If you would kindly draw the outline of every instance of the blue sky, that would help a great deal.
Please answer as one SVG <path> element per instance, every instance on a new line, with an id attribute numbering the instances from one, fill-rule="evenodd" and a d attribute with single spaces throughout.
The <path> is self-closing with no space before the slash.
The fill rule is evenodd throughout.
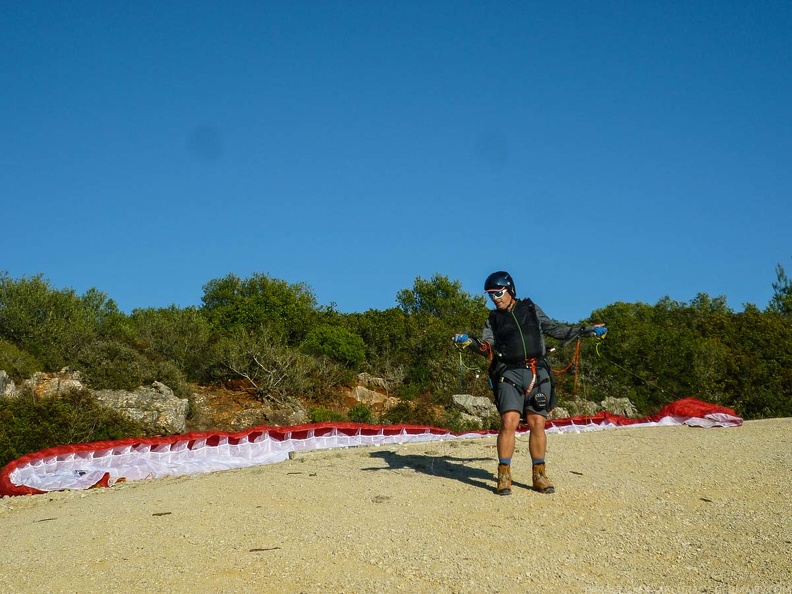
<path id="1" fill-rule="evenodd" d="M 777 263 L 792 271 L 792 2 L 476 2 L 452 1 L 268 2 L 4 2 L 0 15 L 0 268 L 15 278 L 41 273 L 57 288 L 100 289 L 130 313 L 134 308 L 200 305 L 205 282 L 232 273 L 244 278 L 256 273 L 311 286 L 319 302 L 349 313 L 393 307 L 398 291 L 437 273 L 459 281 L 469 293 L 481 293 L 487 274 L 505 268 L 515 277 L 519 295 L 532 297 L 551 317 L 574 322 L 616 301 L 654 303 L 663 296 L 687 302 L 701 292 L 724 297 L 735 311 L 750 302 L 764 309 L 771 297 Z"/>

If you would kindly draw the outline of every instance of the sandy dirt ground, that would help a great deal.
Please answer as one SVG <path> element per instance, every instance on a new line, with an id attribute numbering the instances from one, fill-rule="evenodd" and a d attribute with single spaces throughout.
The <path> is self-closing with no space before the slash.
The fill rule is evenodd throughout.
<path id="1" fill-rule="evenodd" d="M 301 453 L 287 462 L 212 474 L 134 482 L 103 489 L 0 499 L 0 593 L 178 592 L 350 592 L 792 592 L 792 418 L 746 422 L 741 428 L 699 429 L 684 427 L 637 428 L 548 436 L 548 474 L 558 489 L 552 496 L 531 491 L 527 438 L 520 439 L 513 463 L 514 493 L 506 498 L 494 495 L 495 438 Z"/>

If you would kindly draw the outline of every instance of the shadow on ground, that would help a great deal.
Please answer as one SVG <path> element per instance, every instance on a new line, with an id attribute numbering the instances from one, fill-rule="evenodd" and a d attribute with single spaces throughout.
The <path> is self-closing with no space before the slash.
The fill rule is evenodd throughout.
<path id="1" fill-rule="evenodd" d="M 492 472 L 482 469 L 469 466 L 464 463 L 483 461 L 494 463 L 491 458 L 457 458 L 446 456 L 416 455 L 401 455 L 395 452 L 383 451 L 377 451 L 370 454 L 374 458 L 381 458 L 389 466 L 364 468 L 363 471 L 375 471 L 409 469 L 432 476 L 454 480 L 495 493 L 495 476 L 494 467 Z M 514 481 L 512 486 L 529 488 L 531 487 Z"/>

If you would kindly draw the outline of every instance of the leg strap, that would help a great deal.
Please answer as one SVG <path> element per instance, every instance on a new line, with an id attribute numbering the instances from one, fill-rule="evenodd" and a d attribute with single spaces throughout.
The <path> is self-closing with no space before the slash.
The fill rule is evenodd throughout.
<path id="1" fill-rule="evenodd" d="M 537 360 L 534 358 L 530 359 L 526 359 L 526 367 L 531 369 L 532 374 L 532 378 L 530 383 L 528 387 L 524 390 L 524 393 L 527 397 L 531 392 L 536 383 L 537 379 L 537 370 L 536 366 Z M 498 380 L 500 384 L 504 382 L 511 385 L 519 392 L 521 391 L 517 384 L 513 381 L 502 376 Z"/>

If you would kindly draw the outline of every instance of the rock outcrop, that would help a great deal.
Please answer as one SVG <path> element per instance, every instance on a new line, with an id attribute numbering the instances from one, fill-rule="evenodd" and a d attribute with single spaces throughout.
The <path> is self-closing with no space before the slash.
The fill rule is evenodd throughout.
<path id="1" fill-rule="evenodd" d="M 172 434 L 185 432 L 186 426 L 186 419 L 189 409 L 189 400 L 176 397 L 170 388 L 159 382 L 153 382 L 152 386 L 142 386 L 130 391 L 126 390 L 97 390 L 92 392 L 97 401 L 104 405 L 117 411 L 132 419 L 143 423 L 157 433 L 162 434 Z"/>
<path id="2" fill-rule="evenodd" d="M 53 373 L 38 372 L 33 374 L 29 379 L 24 381 L 22 385 L 22 389 L 29 389 L 35 396 L 39 398 L 48 396 L 61 395 L 72 391 L 85 389 L 80 373 L 64 369 L 59 372 Z"/>

